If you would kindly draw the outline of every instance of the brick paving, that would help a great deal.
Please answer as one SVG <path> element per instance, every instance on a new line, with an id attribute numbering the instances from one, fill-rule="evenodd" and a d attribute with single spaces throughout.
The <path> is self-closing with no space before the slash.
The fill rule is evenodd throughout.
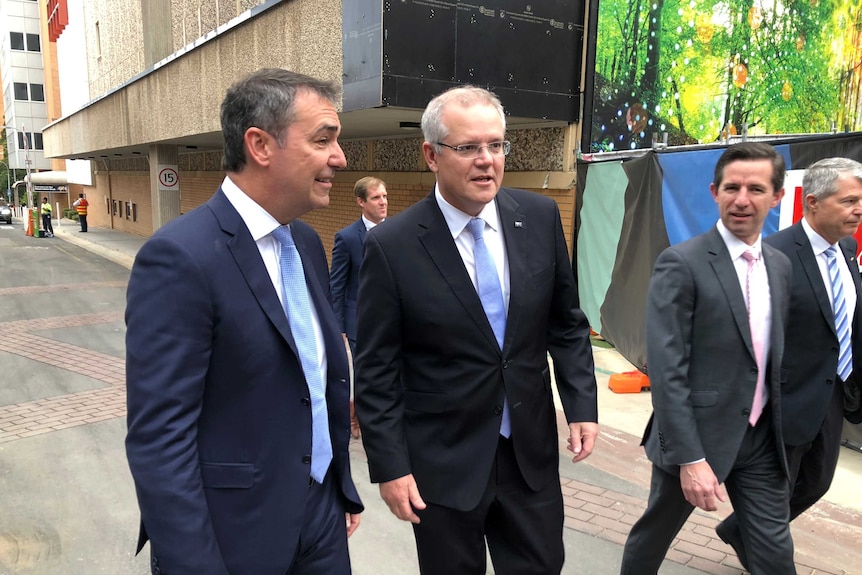
<path id="1" fill-rule="evenodd" d="M 124 359 L 50 338 L 37 332 L 53 329 L 77 327 L 122 321 L 123 312 L 105 312 L 5 322 L 0 323 L 0 335 L 13 336 L 23 344 L 5 351 L 103 382 L 103 388 L 24 402 L 0 407 L 0 444 L 50 432 L 126 416 Z M 565 527 L 614 543 L 623 544 L 630 528 L 645 509 L 645 499 L 577 480 L 563 477 L 560 482 L 565 500 Z M 714 530 L 720 516 L 696 510 L 682 529 L 667 555 L 668 560 L 715 575 L 738 575 L 742 570 L 731 549 L 716 537 Z M 649 465 L 635 439 L 609 428 L 603 431 L 596 449 L 589 461 L 591 465 L 644 487 L 649 479 Z M 821 515 L 836 519 L 840 527 L 832 529 L 838 544 L 857 545 L 862 529 L 853 527 L 860 519 L 855 513 L 821 503 L 817 507 Z M 860 573 L 837 569 L 834 565 L 800 551 L 798 544 L 796 558 L 799 575 L 851 575 Z M 94 283 L 0 289 L 0 296 L 27 293 L 93 289 L 99 287 L 125 287 L 125 282 Z M 801 524 L 802 536 L 824 529 L 817 517 L 802 516 L 794 525 Z M 56 358 L 73 357 L 81 353 L 85 354 L 92 360 L 82 367 Z M 353 440 L 350 448 L 360 460 L 366 459 L 361 441 Z M 34 351 L 47 346 L 58 352 L 48 357 Z M 730 510 L 727 506 L 722 511 L 722 517 Z M 563 422 L 561 432 L 567 431 Z"/>
<path id="2" fill-rule="evenodd" d="M 563 478 L 561 482 L 565 507 L 565 526 L 618 544 L 624 544 L 630 528 L 646 508 L 646 500 L 575 480 Z M 715 575 L 737 575 L 744 572 L 731 548 L 717 538 L 714 529 L 720 519 L 714 515 L 696 509 L 673 542 L 666 558 L 671 561 Z M 850 575 L 849 571 L 841 570 L 818 559 L 796 552 L 797 575 Z"/>
<path id="3" fill-rule="evenodd" d="M 52 339 L 34 332 L 51 329 L 70 328 L 123 321 L 123 312 L 104 312 L 98 313 L 40 318 L 0 323 L 0 334 L 5 338 L 13 337 L 20 345 L 7 348 L 5 352 L 104 382 L 108 387 L 8 405 L 0 406 L 0 444 L 32 436 L 126 416 L 125 383 L 125 363 L 123 359 L 84 347 Z M 124 287 L 126 282 L 103 282 L 87 284 L 72 284 L 60 286 L 46 286 L 45 292 L 71 289 L 84 290 L 100 287 Z M 39 287 L 27 288 L 9 288 L 0 290 L 0 297 L 13 291 L 30 294 Z M 88 356 L 88 363 L 80 366 L 64 358 Z M 52 354 L 45 354 L 42 350 L 50 347 Z"/>

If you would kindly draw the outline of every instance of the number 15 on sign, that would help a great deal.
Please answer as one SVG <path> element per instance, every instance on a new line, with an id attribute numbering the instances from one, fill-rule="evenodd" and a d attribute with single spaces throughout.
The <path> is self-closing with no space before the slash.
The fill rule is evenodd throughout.
<path id="1" fill-rule="evenodd" d="M 158 178 L 160 191 L 178 191 L 179 187 L 178 166 L 163 165 L 159 165 Z"/>

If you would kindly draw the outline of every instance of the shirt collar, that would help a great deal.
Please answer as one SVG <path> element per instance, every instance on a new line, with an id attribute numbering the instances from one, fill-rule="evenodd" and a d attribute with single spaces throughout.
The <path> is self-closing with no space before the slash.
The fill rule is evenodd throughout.
<path id="1" fill-rule="evenodd" d="M 754 247 L 760 253 L 762 253 L 762 234 L 759 234 L 754 244 L 749 245 L 738 238 L 726 228 L 720 219 L 716 226 L 730 254 L 732 260 L 739 258 L 747 250 Z"/>
<path id="2" fill-rule="evenodd" d="M 362 214 L 361 218 L 365 226 L 366 231 L 370 230 L 379 224 L 373 222 L 367 218 Z M 381 223 L 386 220 L 384 219 L 385 220 L 381 220 Z"/>
<path id="3" fill-rule="evenodd" d="M 473 216 L 469 215 L 455 207 L 445 200 L 439 190 L 438 186 L 435 183 L 435 199 L 442 212 L 448 227 L 453 238 L 457 238 L 463 231 Z M 480 213 L 476 216 L 484 220 L 495 232 L 499 232 L 499 215 L 497 211 L 495 201 L 491 201 L 485 205 Z"/>
<path id="4" fill-rule="evenodd" d="M 815 257 L 819 256 L 829 248 L 833 246 L 811 227 L 807 219 L 803 217 L 802 221 L 802 226 L 810 242 Z"/>
<path id="5" fill-rule="evenodd" d="M 221 186 L 223 191 L 246 225 L 252 237 L 255 242 L 269 235 L 281 225 L 276 219 L 238 187 L 227 175 Z"/>

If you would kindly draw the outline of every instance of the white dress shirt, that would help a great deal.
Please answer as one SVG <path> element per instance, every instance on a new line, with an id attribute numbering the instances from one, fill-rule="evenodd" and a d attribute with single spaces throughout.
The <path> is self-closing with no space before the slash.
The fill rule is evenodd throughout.
<path id="1" fill-rule="evenodd" d="M 277 220 L 239 188 L 229 177 L 225 177 L 221 187 L 227 198 L 240 215 L 255 242 L 276 293 L 284 308 L 284 296 L 282 292 L 282 284 L 280 276 L 280 263 L 281 245 L 271 233 L 281 225 Z M 314 302 L 309 293 L 309 300 L 312 304 L 312 322 L 317 348 L 318 366 L 323 376 L 324 387 L 327 380 L 327 361 L 322 329 Z"/>
<path id="2" fill-rule="evenodd" d="M 835 246 L 837 251 L 837 266 L 842 283 L 846 310 L 852 336 L 853 321 L 856 305 L 856 288 L 849 268 L 845 263 L 844 253 L 838 244 L 830 244 L 811 227 L 804 217 L 801 222 L 812 248 L 830 303 L 832 303 L 832 285 L 828 270 L 828 260 L 825 252 L 830 247 Z"/>
<path id="3" fill-rule="evenodd" d="M 444 199 L 435 184 L 435 197 L 454 240 L 473 285 L 475 289 L 477 285 L 475 263 L 473 253 L 474 241 L 472 233 L 467 228 L 468 223 L 473 217 L 454 207 Z M 495 201 L 487 203 L 478 216 L 486 222 L 483 238 L 490 252 L 495 263 L 503 292 L 504 305 L 508 311 L 510 291 L 509 269 L 505 246 L 505 241 L 500 226 L 500 220 Z"/>

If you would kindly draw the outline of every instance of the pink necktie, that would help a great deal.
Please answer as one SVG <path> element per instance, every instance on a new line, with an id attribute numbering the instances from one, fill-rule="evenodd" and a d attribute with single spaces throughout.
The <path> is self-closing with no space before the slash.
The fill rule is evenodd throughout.
<path id="1" fill-rule="evenodd" d="M 752 342 L 757 364 L 758 372 L 756 387 L 749 418 L 750 425 L 755 426 L 764 408 L 765 384 L 765 344 L 764 340 L 767 308 L 763 305 L 758 305 L 767 288 L 762 283 L 763 274 L 758 273 L 761 263 L 759 251 L 754 248 L 750 248 L 741 255 L 748 263 L 746 279 L 746 287 L 748 299 L 748 316 Z"/>

